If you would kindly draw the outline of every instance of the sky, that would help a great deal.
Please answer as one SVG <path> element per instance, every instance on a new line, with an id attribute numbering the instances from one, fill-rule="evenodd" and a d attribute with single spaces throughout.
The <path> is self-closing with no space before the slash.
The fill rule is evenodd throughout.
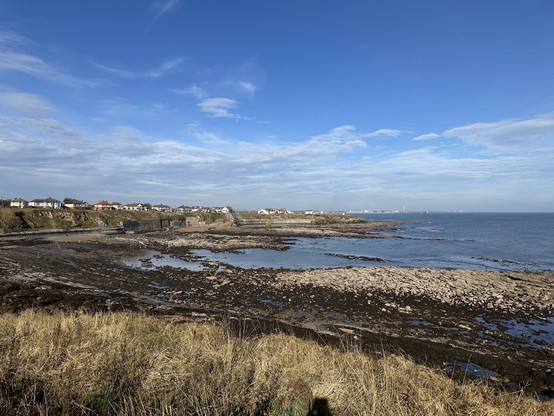
<path id="1" fill-rule="evenodd" d="M 554 1 L 546 0 L 420 0 L 337 0 L 154 0 L 86 1 L 0 0 L 0 196 L 4 198 L 75 198 L 94 203 L 100 200 L 213 206 L 231 205 L 236 209 L 276 208 L 329 210 L 554 211 Z"/>

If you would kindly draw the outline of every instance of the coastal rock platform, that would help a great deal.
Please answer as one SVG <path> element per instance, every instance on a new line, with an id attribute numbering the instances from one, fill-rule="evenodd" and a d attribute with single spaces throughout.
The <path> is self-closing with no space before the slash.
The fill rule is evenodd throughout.
<path id="1" fill-rule="evenodd" d="M 371 354 L 401 353 L 462 378 L 472 372 L 503 388 L 523 389 L 542 398 L 552 397 L 554 386 L 554 340 L 554 273 L 524 273 L 391 267 L 387 266 L 302 270 L 274 269 L 244 269 L 199 258 L 191 250 L 233 251 L 251 248 L 286 250 L 291 245 L 287 238 L 298 236 L 323 237 L 330 236 L 379 238 L 378 233 L 392 224 L 351 224 L 256 228 L 210 227 L 131 235 L 80 234 L 0 239 L 0 312 L 17 312 L 27 308 L 89 312 L 100 311 L 131 310 L 160 315 L 177 315 L 187 319 L 222 321 L 233 327 L 243 336 L 280 330 L 339 346 L 360 348 Z M 167 258 L 184 263 L 201 263 L 199 270 L 156 262 Z M 142 257 L 139 266 L 130 266 L 125 259 Z"/>

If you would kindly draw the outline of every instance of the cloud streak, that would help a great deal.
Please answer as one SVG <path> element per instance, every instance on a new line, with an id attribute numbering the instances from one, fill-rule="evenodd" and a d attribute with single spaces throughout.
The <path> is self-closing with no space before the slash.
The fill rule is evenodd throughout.
<path id="1" fill-rule="evenodd" d="M 41 192 L 63 197 L 74 191 L 76 197 L 97 199 L 102 195 L 133 199 L 162 198 L 167 202 L 182 203 L 180 195 L 186 195 L 188 203 L 211 204 L 227 203 L 252 208 L 271 202 L 295 209 L 308 208 L 350 208 L 352 204 L 368 207 L 376 199 L 394 204 L 421 204 L 436 200 L 439 192 L 441 200 L 450 200 L 463 209 L 467 208 L 467 194 L 477 198 L 484 193 L 493 200 L 505 197 L 507 191 L 525 193 L 529 189 L 549 195 L 544 184 L 554 182 L 554 146 L 545 146 L 524 151 L 499 154 L 482 154 L 471 146 L 459 155 L 460 144 L 449 146 L 442 144 L 389 153 L 380 153 L 381 143 L 372 139 L 388 133 L 391 138 L 400 130 L 385 129 L 369 132 L 358 131 L 354 125 L 338 126 L 326 132 L 295 141 L 265 143 L 231 140 L 204 129 L 197 122 L 187 126 L 187 136 L 179 139 L 151 136 L 132 126 L 116 126 L 106 134 L 85 135 L 68 125 L 52 118 L 0 118 L 0 174 L 11 178 L 4 191 L 19 195 L 21 189 L 31 189 L 28 181 L 33 180 L 41 185 Z M 223 101 L 208 102 L 209 114 L 233 110 L 234 103 Z M 523 123 L 525 127 L 548 126 L 541 115 L 541 121 Z M 83 182 L 93 191 L 84 191 Z M 460 137 L 450 139 L 465 143 Z"/>
<path id="2" fill-rule="evenodd" d="M 554 145 L 554 113 L 527 119 L 512 119 L 489 123 L 476 123 L 450 129 L 443 132 L 442 136 L 450 138 L 457 138 L 469 145 L 476 146 L 483 146 L 499 150 L 506 150 L 516 148 L 533 148 L 540 145 Z"/>
<path id="3" fill-rule="evenodd" d="M 175 68 L 179 67 L 185 60 L 182 58 L 175 58 L 166 61 L 154 68 L 142 71 L 132 71 L 102 64 L 96 62 L 92 62 L 95 66 L 104 71 L 111 74 L 122 78 L 133 79 L 145 78 L 154 79 L 160 78 Z"/>
<path id="4" fill-rule="evenodd" d="M 43 98 L 37 95 L 28 93 L 18 92 L 7 92 L 3 93 L 0 93 L 0 105 L 6 108 L 20 113 L 37 114 L 41 114 L 54 112 L 57 110 L 53 105 Z"/>
<path id="5" fill-rule="evenodd" d="M 221 97 L 217 98 L 207 98 L 203 100 L 197 104 L 201 112 L 205 113 L 214 118 L 241 118 L 238 114 L 232 113 L 234 112 L 230 111 L 237 107 L 239 103 L 236 100 L 228 98 Z"/>
<path id="6" fill-rule="evenodd" d="M 414 141 L 425 141 L 434 140 L 440 137 L 440 135 L 435 133 L 428 133 L 426 134 L 420 135 L 411 139 Z"/>
<path id="7" fill-rule="evenodd" d="M 176 10 L 180 3 L 180 0 L 160 0 L 153 3 L 153 7 L 157 10 L 158 15 L 157 16 L 159 17 L 163 15 L 173 11 Z"/>
<path id="8" fill-rule="evenodd" d="M 76 77 L 48 63 L 41 57 L 22 50 L 29 45 L 29 41 L 25 37 L 9 32 L 0 32 L 0 70 L 19 72 L 33 77 L 50 81 L 55 83 L 78 87 L 95 87 L 103 84 L 99 81 Z"/>

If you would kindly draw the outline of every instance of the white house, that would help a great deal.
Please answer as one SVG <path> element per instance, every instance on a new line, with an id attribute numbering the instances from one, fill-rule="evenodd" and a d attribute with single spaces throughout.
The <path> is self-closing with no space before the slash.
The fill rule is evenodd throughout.
<path id="1" fill-rule="evenodd" d="M 141 203 L 128 203 L 130 204 L 125 204 L 124 207 L 125 210 L 136 211 L 141 211 L 145 209 Z"/>
<path id="2" fill-rule="evenodd" d="M 152 209 L 159 212 L 171 212 L 172 210 L 170 206 L 163 204 L 152 205 Z"/>
<path id="3" fill-rule="evenodd" d="M 90 209 L 91 205 L 84 201 L 68 198 L 66 198 L 63 205 L 67 208 L 72 209 Z"/>
<path id="4" fill-rule="evenodd" d="M 180 213 L 189 213 L 191 212 L 191 208 L 190 206 L 182 205 L 176 208 L 175 207 L 175 212 Z"/>
<path id="5" fill-rule="evenodd" d="M 291 214 L 293 213 L 289 210 L 285 208 L 276 209 L 274 208 L 263 208 L 258 211 L 258 214 L 262 214 L 266 215 L 273 214 Z"/>
<path id="6" fill-rule="evenodd" d="M 42 208 L 59 209 L 62 207 L 62 203 L 59 201 L 51 197 L 44 199 L 35 199 L 29 202 L 29 206 L 31 207 Z"/>
<path id="7" fill-rule="evenodd" d="M 21 208 L 27 207 L 29 205 L 28 201 L 25 200 L 19 197 L 10 201 L 10 207 Z"/>

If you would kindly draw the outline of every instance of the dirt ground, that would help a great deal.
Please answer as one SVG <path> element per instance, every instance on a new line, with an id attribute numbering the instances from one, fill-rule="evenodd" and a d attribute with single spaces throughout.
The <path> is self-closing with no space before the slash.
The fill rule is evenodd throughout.
<path id="1" fill-rule="evenodd" d="M 105 311 L 128 310 L 160 315 L 178 315 L 186 319 L 224 321 L 243 336 L 280 330 L 339 346 L 358 347 L 372 354 L 395 352 L 409 355 L 418 361 L 462 377 L 470 375 L 486 376 L 491 384 L 506 388 L 521 388 L 544 399 L 552 398 L 554 389 L 552 327 L 545 326 L 554 315 L 554 274 L 534 274 L 378 267 L 329 269 L 302 271 L 279 269 L 242 269 L 200 259 L 204 265 L 197 271 L 176 267 L 154 267 L 146 254 L 188 261 L 199 261 L 190 250 L 230 251 L 251 248 L 286 250 L 294 236 L 326 237 L 331 236 L 377 238 L 377 232 L 392 225 L 377 223 L 262 228 L 210 227 L 131 235 L 72 234 L 51 236 L 0 238 L 0 312 L 17 312 L 27 308 L 74 311 Z M 144 256 L 140 267 L 131 267 L 122 260 L 135 256 Z"/>

